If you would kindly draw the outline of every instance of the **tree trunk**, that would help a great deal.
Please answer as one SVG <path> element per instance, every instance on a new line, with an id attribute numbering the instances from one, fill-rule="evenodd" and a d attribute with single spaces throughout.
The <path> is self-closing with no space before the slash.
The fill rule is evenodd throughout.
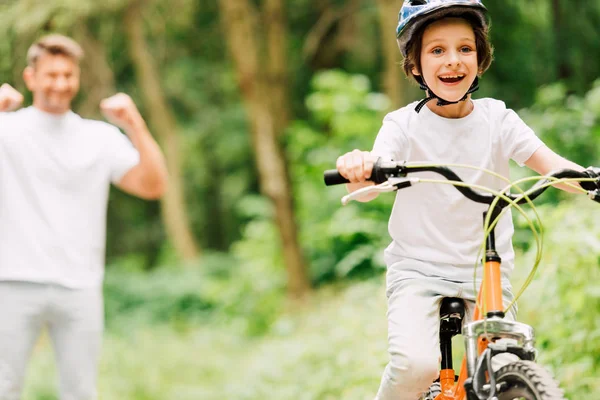
<path id="1" fill-rule="evenodd" d="M 565 26 L 563 18 L 561 0 L 552 0 L 553 31 L 555 32 L 555 46 L 557 58 L 557 74 L 560 81 L 568 78 L 572 75 L 568 64 L 565 60 L 566 46 L 567 40 L 565 36 Z"/>
<path id="2" fill-rule="evenodd" d="M 268 69 L 267 74 L 267 83 L 271 93 L 269 97 L 271 101 L 271 109 L 275 119 L 275 128 L 278 134 L 283 134 L 289 122 L 291 107 L 287 85 L 289 81 L 288 72 L 286 67 L 287 39 L 286 21 L 283 6 L 281 0 L 266 0 L 263 19 L 266 31 Z"/>
<path id="3" fill-rule="evenodd" d="M 78 113 L 83 116 L 89 118 L 96 118 L 100 117 L 100 102 L 104 99 L 115 93 L 115 82 L 114 75 L 107 61 L 107 56 L 106 49 L 103 42 L 93 35 L 88 28 L 89 21 L 83 21 L 77 25 L 74 34 L 75 38 L 85 51 L 85 56 L 81 62 L 81 70 L 83 75 L 81 81 L 83 92 L 85 97 L 78 108 Z"/>
<path id="4" fill-rule="evenodd" d="M 359 33 L 358 18 L 362 0 L 347 0 L 345 5 L 341 11 L 340 18 L 336 32 L 336 47 L 339 54 L 350 52 L 355 49 L 358 44 L 358 37 Z"/>
<path id="5" fill-rule="evenodd" d="M 349 0 L 342 5 L 332 4 L 328 1 L 316 0 L 316 4 L 312 5 L 318 10 L 318 17 L 314 25 L 306 35 L 302 51 L 304 60 L 315 70 L 337 68 L 341 67 L 342 64 L 341 59 L 344 54 L 354 49 L 356 41 L 357 27 L 357 17 L 360 7 L 360 0 Z"/>
<path id="6" fill-rule="evenodd" d="M 381 30 L 381 46 L 385 61 L 385 68 L 383 76 L 383 84 L 385 91 L 391 102 L 391 108 L 394 109 L 398 108 L 406 103 L 405 93 L 406 89 L 406 81 L 403 76 L 403 72 L 401 66 L 402 58 L 398 48 L 394 33 L 397 25 L 397 17 L 399 9 L 399 3 L 395 0 L 377 0 L 378 11 Z"/>
<path id="7" fill-rule="evenodd" d="M 303 255 L 298 241 L 291 186 L 285 156 L 279 141 L 279 137 L 288 121 L 289 109 L 286 89 L 285 50 L 286 43 L 281 0 L 268 0 L 265 10 L 269 20 L 263 21 L 267 37 L 265 41 L 260 40 L 258 30 L 258 13 L 248 0 L 220 0 L 221 16 L 251 126 L 252 139 L 262 193 L 274 203 L 277 224 L 281 238 L 284 258 L 288 274 L 288 291 L 292 297 L 302 297 L 311 289 Z M 268 59 L 264 60 L 260 57 L 262 46 L 266 41 Z M 281 110 L 282 105 L 288 109 Z M 281 101 L 274 101 L 279 97 Z"/>
<path id="8" fill-rule="evenodd" d="M 138 84 L 142 93 L 152 129 L 165 152 L 166 160 L 169 173 L 169 183 L 167 192 L 162 200 L 162 216 L 169 237 L 177 253 L 185 260 L 196 258 L 199 254 L 199 249 L 190 230 L 188 214 L 184 196 L 184 187 L 181 168 L 181 157 L 180 146 L 175 119 L 169 109 L 160 82 L 160 78 L 157 66 L 149 50 L 144 35 L 141 3 L 135 1 L 126 9 L 124 17 L 124 23 L 129 46 L 129 52 L 135 68 Z"/>

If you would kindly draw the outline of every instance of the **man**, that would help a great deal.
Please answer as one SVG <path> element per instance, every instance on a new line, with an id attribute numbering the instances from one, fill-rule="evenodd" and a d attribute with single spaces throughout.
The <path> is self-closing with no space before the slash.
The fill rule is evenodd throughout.
<path id="1" fill-rule="evenodd" d="M 83 119 L 71 111 L 71 101 L 79 90 L 80 76 L 79 61 L 83 55 L 81 47 L 71 39 L 60 35 L 49 35 L 32 45 L 28 53 L 28 64 L 23 73 L 24 80 L 33 97 L 33 106 L 17 111 L 24 97 L 6 83 L 0 87 L 0 400 L 15 400 L 20 398 L 27 362 L 42 327 L 47 326 L 55 352 L 60 380 L 60 400 L 87 400 L 96 398 L 96 381 L 104 321 L 102 293 L 106 226 L 106 212 L 110 182 L 130 194 L 147 199 L 157 199 L 165 192 L 167 173 L 162 152 L 149 132 L 143 119 L 129 96 L 118 94 L 102 101 L 100 107 L 106 118 L 125 132 L 129 139 L 113 126 L 102 122 Z"/>

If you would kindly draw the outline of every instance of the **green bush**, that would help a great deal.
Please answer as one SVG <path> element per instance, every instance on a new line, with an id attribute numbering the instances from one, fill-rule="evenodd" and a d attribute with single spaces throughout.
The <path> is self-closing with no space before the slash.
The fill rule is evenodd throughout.
<path id="1" fill-rule="evenodd" d="M 527 110 L 521 111 L 522 117 L 538 134 L 548 146 L 567 158 L 578 162 L 586 166 L 600 164 L 600 113 L 600 79 L 584 97 L 580 97 L 568 94 L 566 85 L 559 83 L 544 86 L 538 91 L 535 104 Z"/>
<path id="2" fill-rule="evenodd" d="M 185 330 L 189 327 L 199 323 L 224 324 L 235 325 L 243 334 L 254 335 L 264 333 L 270 326 L 272 321 L 280 311 L 285 295 L 282 273 L 274 270 L 279 263 L 255 257 L 252 260 L 248 254 L 248 248 L 241 244 L 229 255 L 218 253 L 204 255 L 201 263 L 182 266 L 175 268 L 164 267 L 148 272 L 136 272 L 117 267 L 110 268 L 107 272 L 105 283 L 105 305 L 107 330 L 123 334 L 140 326 L 171 324 L 176 330 Z M 256 234 L 266 239 L 263 229 L 259 226 Z M 247 230 L 255 229 L 259 223 L 255 221 L 247 227 Z"/>
<path id="3" fill-rule="evenodd" d="M 213 320 L 205 320 L 184 330 L 177 330 L 169 325 L 132 324 L 128 334 L 111 330 L 105 335 L 100 371 L 99 394 L 103 400 L 164 400 L 233 399 L 238 400 L 291 399 L 371 399 L 377 389 L 387 358 L 385 299 L 383 282 L 379 279 L 353 283 L 351 287 L 330 287 L 317 292 L 305 308 L 276 315 L 270 332 L 259 337 L 249 337 L 235 324 L 220 324 Z M 55 399 L 53 356 L 45 338 L 36 350 L 28 379 L 24 400 Z"/>
<path id="4" fill-rule="evenodd" d="M 383 268 L 382 251 L 389 241 L 387 222 L 394 196 L 388 196 L 367 204 L 351 204 L 343 208 L 339 200 L 347 192 L 344 186 L 326 188 L 323 182 L 323 171 L 335 168 L 336 158 L 352 149 L 370 150 L 381 124 L 384 112 L 388 105 L 388 100 L 384 95 L 372 92 L 368 78 L 361 75 L 353 75 L 337 70 L 330 70 L 316 75 L 312 82 L 312 91 L 305 102 L 310 114 L 307 120 L 296 121 L 289 130 L 287 146 L 294 185 L 298 219 L 301 226 L 301 239 L 311 265 L 311 274 L 316 285 L 350 277 L 367 277 L 379 273 Z"/>
<path id="5" fill-rule="evenodd" d="M 597 204 L 583 198 L 576 201 L 567 201 L 556 206 L 548 204 L 539 210 L 545 230 L 544 255 L 535 280 L 519 302 L 519 319 L 532 325 L 537 331 L 537 346 L 540 351 L 540 360 L 543 364 L 551 366 L 556 376 L 567 390 L 568 399 L 591 398 L 600 394 L 600 382 L 597 378 L 600 374 L 600 284 L 600 209 Z M 532 265 L 534 256 L 533 247 L 518 261 L 517 280 L 521 282 L 526 270 L 525 266 Z"/>
<path id="6" fill-rule="evenodd" d="M 600 165 L 600 80 L 597 80 L 590 91 L 583 97 L 568 94 L 566 86 L 560 82 L 541 87 L 536 94 L 536 103 L 529 108 L 519 112 L 524 120 L 549 147 L 562 156 L 585 167 Z M 517 226 L 514 239 L 515 247 L 526 251 L 530 243 L 528 228 Z M 548 203 L 555 204 L 571 195 L 559 190 L 553 190 L 545 193 L 535 204 L 541 204 Z M 511 172 L 512 179 L 535 175 L 535 173 L 526 168 L 514 168 Z"/>

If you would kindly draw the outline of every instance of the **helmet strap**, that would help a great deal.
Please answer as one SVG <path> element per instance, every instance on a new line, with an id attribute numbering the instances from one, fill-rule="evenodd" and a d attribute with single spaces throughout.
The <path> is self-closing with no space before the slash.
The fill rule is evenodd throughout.
<path id="1" fill-rule="evenodd" d="M 469 94 L 473 93 L 479 89 L 479 79 L 477 76 L 469 89 L 461 99 L 457 101 L 448 101 L 438 96 L 428 87 L 423 78 L 420 76 L 416 78 L 420 88 L 428 93 L 427 97 L 419 102 L 415 108 L 415 112 L 419 113 L 426 103 L 433 99 L 437 99 L 437 106 L 444 106 L 458 103 L 467 99 Z"/>

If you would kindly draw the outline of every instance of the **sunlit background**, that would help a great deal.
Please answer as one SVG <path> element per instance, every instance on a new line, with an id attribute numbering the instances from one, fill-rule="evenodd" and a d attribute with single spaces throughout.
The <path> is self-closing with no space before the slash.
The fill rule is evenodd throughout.
<path id="1" fill-rule="evenodd" d="M 393 196 L 383 196 L 373 203 L 339 206 L 344 188 L 326 188 L 322 183 L 322 170 L 333 168 L 338 155 L 356 148 L 370 150 L 384 114 L 422 96 L 417 87 L 403 76 L 393 31 L 401 0 L 21 0 L 0 2 L 0 79 L 27 93 L 21 77 L 28 45 L 48 31 L 69 34 L 84 46 L 83 83 L 74 111 L 90 118 L 99 118 L 99 100 L 121 90 L 133 96 L 166 154 L 172 181 L 167 201 L 146 203 L 113 190 L 109 207 L 106 286 L 106 331 L 100 377 L 101 400 L 295 399 L 373 399 L 387 358 L 386 308 L 382 251 L 388 242 L 387 223 Z M 486 0 L 491 15 L 495 60 L 474 97 L 490 96 L 502 99 L 528 122 L 548 145 L 564 156 L 583 165 L 600 165 L 600 80 L 600 2 L 572 0 Z M 574 195 L 547 193 L 538 204 L 545 230 L 544 258 L 534 281 L 519 302 L 520 319 L 536 327 L 541 359 L 573 399 L 598 398 L 600 389 L 600 208 Z M 35 350 L 27 379 L 26 400 L 56 400 L 53 355 L 44 336 Z M 514 284 L 519 288 L 533 264 L 535 245 L 522 217 L 514 240 L 519 253 Z M 514 178 L 526 173 L 515 166 Z"/>

